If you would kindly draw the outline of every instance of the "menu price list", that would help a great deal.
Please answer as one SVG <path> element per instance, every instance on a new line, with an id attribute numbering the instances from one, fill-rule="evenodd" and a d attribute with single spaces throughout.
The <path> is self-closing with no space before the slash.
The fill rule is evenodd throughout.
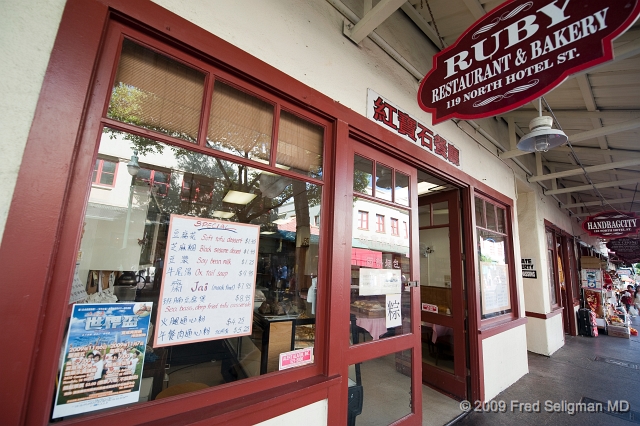
<path id="1" fill-rule="evenodd" d="M 159 305 L 155 346 L 163 346 L 226 338 L 250 334 L 251 330 L 258 249 L 259 226 L 176 215 L 171 215 L 169 237 Z"/>

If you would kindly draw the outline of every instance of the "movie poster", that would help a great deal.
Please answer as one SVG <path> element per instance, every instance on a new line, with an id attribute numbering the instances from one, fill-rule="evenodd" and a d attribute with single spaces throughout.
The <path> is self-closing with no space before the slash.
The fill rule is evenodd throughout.
<path id="1" fill-rule="evenodd" d="M 152 303 L 113 303 L 111 304 L 78 304 L 74 305 L 70 320 L 64 352 L 63 364 L 60 373 L 53 413 L 53 419 L 136 402 L 139 397 L 145 351 L 152 307 Z"/>

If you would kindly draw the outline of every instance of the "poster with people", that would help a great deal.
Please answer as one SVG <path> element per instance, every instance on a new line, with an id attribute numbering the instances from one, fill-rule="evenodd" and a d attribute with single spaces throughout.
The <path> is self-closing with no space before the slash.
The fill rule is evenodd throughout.
<path id="1" fill-rule="evenodd" d="M 111 303 L 109 304 L 78 304 L 74 305 L 69 324 L 52 417 L 58 418 L 131 403 L 138 401 L 146 346 L 152 307 L 152 303 Z"/>

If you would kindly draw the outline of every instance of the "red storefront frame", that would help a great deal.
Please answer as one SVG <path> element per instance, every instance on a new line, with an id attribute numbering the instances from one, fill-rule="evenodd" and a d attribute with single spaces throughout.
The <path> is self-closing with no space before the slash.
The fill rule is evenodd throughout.
<path id="1" fill-rule="evenodd" d="M 472 236 L 473 196 L 475 187 L 512 208 L 512 200 L 441 160 L 425 156 L 422 150 L 349 109 L 150 1 L 140 0 L 69 0 L 66 4 L 52 52 L 26 145 L 0 248 L 0 267 L 4 274 L 4 295 L 0 304 L 0 320 L 4 326 L 0 341 L 5 349 L 2 372 L 7 385 L 0 393 L 5 408 L 0 415 L 2 424 L 44 424 L 48 422 L 60 344 L 65 325 L 63 319 L 67 313 L 68 292 L 54 291 L 57 283 L 71 282 L 87 193 L 82 183 L 89 178 L 78 170 L 93 170 L 96 146 L 79 143 L 98 123 L 86 120 L 87 107 L 91 102 L 103 39 L 110 19 L 143 23 L 158 36 L 164 36 L 209 55 L 225 67 L 251 76 L 334 120 L 333 146 L 347 146 L 351 137 L 362 141 L 404 162 L 456 183 L 462 187 L 465 232 Z M 285 387 L 279 386 L 277 377 L 265 377 L 253 382 L 255 392 L 239 401 L 236 388 L 212 405 L 206 391 L 192 394 L 187 399 L 146 404 L 107 415 L 99 413 L 64 422 L 105 424 L 120 421 L 126 424 L 170 424 L 175 421 L 213 424 L 229 423 L 241 417 L 243 423 L 257 423 L 325 398 L 329 400 L 329 424 L 340 424 L 346 416 L 346 402 L 343 357 L 346 348 L 334 343 L 320 356 L 317 366 L 321 374 L 312 377 L 300 372 L 300 380 Z M 525 323 L 527 319 L 519 318 L 480 330 L 477 295 L 472 294 L 469 303 L 470 355 L 472 374 L 472 399 L 484 399 L 481 340 Z M 325 256 L 340 260 L 325 266 L 328 281 L 340 282 L 343 269 L 351 258 L 338 238 L 324 245 Z M 328 314 L 324 332 L 331 330 L 332 341 L 348 342 L 348 325 L 340 315 L 348 306 Z M 318 309 L 329 312 L 328 305 L 349 298 L 342 286 L 335 285 Z M 475 288 L 475 265 L 472 241 L 467 241 L 466 276 L 470 287 Z M 349 169 L 335 160 L 334 182 L 350 182 Z M 328 218 L 326 224 L 332 235 L 344 235 L 344 221 Z M 52 183 L 45 188 L 37 184 L 37 176 L 45 174 Z M 333 194 L 332 182 L 327 180 L 328 193 Z M 269 389 L 268 396 L 260 395 L 260 391 Z M 337 157 L 331 152 L 328 159 Z"/>

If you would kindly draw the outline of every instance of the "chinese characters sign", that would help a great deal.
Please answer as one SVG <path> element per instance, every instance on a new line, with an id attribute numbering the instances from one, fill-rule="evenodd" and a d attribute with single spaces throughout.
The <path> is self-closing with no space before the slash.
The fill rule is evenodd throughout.
<path id="1" fill-rule="evenodd" d="M 385 298 L 385 303 L 386 313 L 385 311 L 386 321 L 385 319 L 386 328 L 390 328 L 397 327 L 402 325 L 401 310 L 401 294 L 387 294 Z"/>
<path id="2" fill-rule="evenodd" d="M 251 334 L 258 250 L 259 226 L 176 215 L 171 215 L 169 232 L 158 311 L 154 346 L 164 346 L 227 338 Z"/>
<path id="3" fill-rule="evenodd" d="M 140 385 L 152 303 L 115 303 L 113 304 L 78 304 L 73 306 L 67 337 L 53 414 L 53 419 L 136 402 L 139 400 Z"/>
<path id="4" fill-rule="evenodd" d="M 631 212 L 625 213 L 610 211 L 587 217 L 582 224 L 582 228 L 591 236 L 597 237 L 612 238 L 623 237 L 632 234 L 636 234 L 640 228 L 640 223 L 637 216 Z"/>
<path id="5" fill-rule="evenodd" d="M 422 81 L 418 93 L 418 102 L 422 109 L 433 114 L 432 123 L 437 124 L 450 118 L 473 119 L 489 117 L 515 109 L 545 94 L 563 82 L 567 76 L 613 59 L 612 41 L 633 24 L 640 13 L 639 0 L 509 0 L 485 15 L 462 34 L 454 44 L 434 56 L 432 69 Z"/>
<path id="6" fill-rule="evenodd" d="M 460 160 L 460 154 L 459 149 L 444 138 L 413 117 L 396 106 L 372 90 L 368 88 L 367 99 L 367 117 L 402 137 L 406 140 L 419 146 L 426 151 L 455 166 L 461 169 Z"/>

